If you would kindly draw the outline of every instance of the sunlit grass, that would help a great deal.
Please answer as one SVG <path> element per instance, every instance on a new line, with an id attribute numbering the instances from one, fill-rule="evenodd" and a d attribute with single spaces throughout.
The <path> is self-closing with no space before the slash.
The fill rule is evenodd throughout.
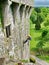
<path id="1" fill-rule="evenodd" d="M 45 56 L 39 56 L 37 57 L 43 60 L 48 62 L 49 64 L 49 56 L 47 55 Z"/>

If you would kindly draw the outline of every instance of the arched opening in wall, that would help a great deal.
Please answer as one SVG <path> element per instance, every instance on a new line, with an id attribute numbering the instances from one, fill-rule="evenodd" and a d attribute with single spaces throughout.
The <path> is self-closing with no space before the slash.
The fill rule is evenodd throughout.
<path id="1" fill-rule="evenodd" d="M 16 18 L 17 14 L 16 16 L 17 12 L 17 10 L 19 6 L 19 3 L 12 2 L 12 3 L 10 7 L 12 11 L 13 18 L 13 22 L 15 26 L 15 21 L 17 17 Z"/>
<path id="2" fill-rule="evenodd" d="M 25 5 L 22 4 L 20 7 L 19 12 L 20 10 L 20 18 L 22 21 L 22 18 L 24 10 Z"/>
<path id="3" fill-rule="evenodd" d="M 0 6 L 0 31 L 3 31 L 3 25 L 2 14 L 2 8 Z"/>
<path id="4" fill-rule="evenodd" d="M 28 14 L 29 6 L 27 4 L 25 11 L 25 19 L 27 14 Z"/>
<path id="5" fill-rule="evenodd" d="M 29 6 L 27 4 L 26 9 L 27 12 L 29 10 Z"/>
<path id="6" fill-rule="evenodd" d="M 30 6 L 28 11 L 29 19 L 32 11 L 32 7 Z"/>
<path id="7" fill-rule="evenodd" d="M 28 14 L 29 14 L 31 9 L 33 8 L 31 7 L 29 7 Z"/>
<path id="8" fill-rule="evenodd" d="M 6 25 L 6 35 L 8 38 L 11 34 L 10 26 L 12 25 L 8 25 L 7 27 Z"/>

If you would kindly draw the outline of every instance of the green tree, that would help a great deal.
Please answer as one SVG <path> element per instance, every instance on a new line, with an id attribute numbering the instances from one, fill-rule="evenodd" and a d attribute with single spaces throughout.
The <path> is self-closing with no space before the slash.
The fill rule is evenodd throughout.
<path id="1" fill-rule="evenodd" d="M 48 14 L 45 20 L 44 25 L 45 27 L 49 26 L 49 16 Z"/>
<path id="2" fill-rule="evenodd" d="M 33 24 L 35 24 L 35 29 L 38 30 L 41 28 L 41 23 L 44 21 L 45 15 L 43 15 L 43 13 L 41 9 L 42 8 L 34 8 L 34 10 L 33 10 L 31 15 L 30 18 Z"/>
<path id="3" fill-rule="evenodd" d="M 49 7 L 42 7 L 41 10 L 44 16 L 45 16 L 46 18 L 49 13 Z"/>

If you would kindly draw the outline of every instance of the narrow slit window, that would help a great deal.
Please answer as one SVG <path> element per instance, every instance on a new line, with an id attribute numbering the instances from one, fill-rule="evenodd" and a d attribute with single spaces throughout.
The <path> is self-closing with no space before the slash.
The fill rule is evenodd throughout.
<path id="1" fill-rule="evenodd" d="M 10 29 L 10 25 L 9 25 L 7 26 L 6 27 L 6 35 L 8 38 L 11 34 Z"/>

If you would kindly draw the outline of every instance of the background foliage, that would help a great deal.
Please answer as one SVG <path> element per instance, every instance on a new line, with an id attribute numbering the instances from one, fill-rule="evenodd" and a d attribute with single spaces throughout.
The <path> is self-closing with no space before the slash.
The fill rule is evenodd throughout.
<path id="1" fill-rule="evenodd" d="M 47 61 L 48 63 L 49 61 L 49 8 L 47 7 L 43 7 L 39 8 L 33 8 L 30 18 L 30 33 L 32 37 L 32 39 L 30 43 L 30 46 L 31 54 L 35 55 L 42 59 Z"/>

